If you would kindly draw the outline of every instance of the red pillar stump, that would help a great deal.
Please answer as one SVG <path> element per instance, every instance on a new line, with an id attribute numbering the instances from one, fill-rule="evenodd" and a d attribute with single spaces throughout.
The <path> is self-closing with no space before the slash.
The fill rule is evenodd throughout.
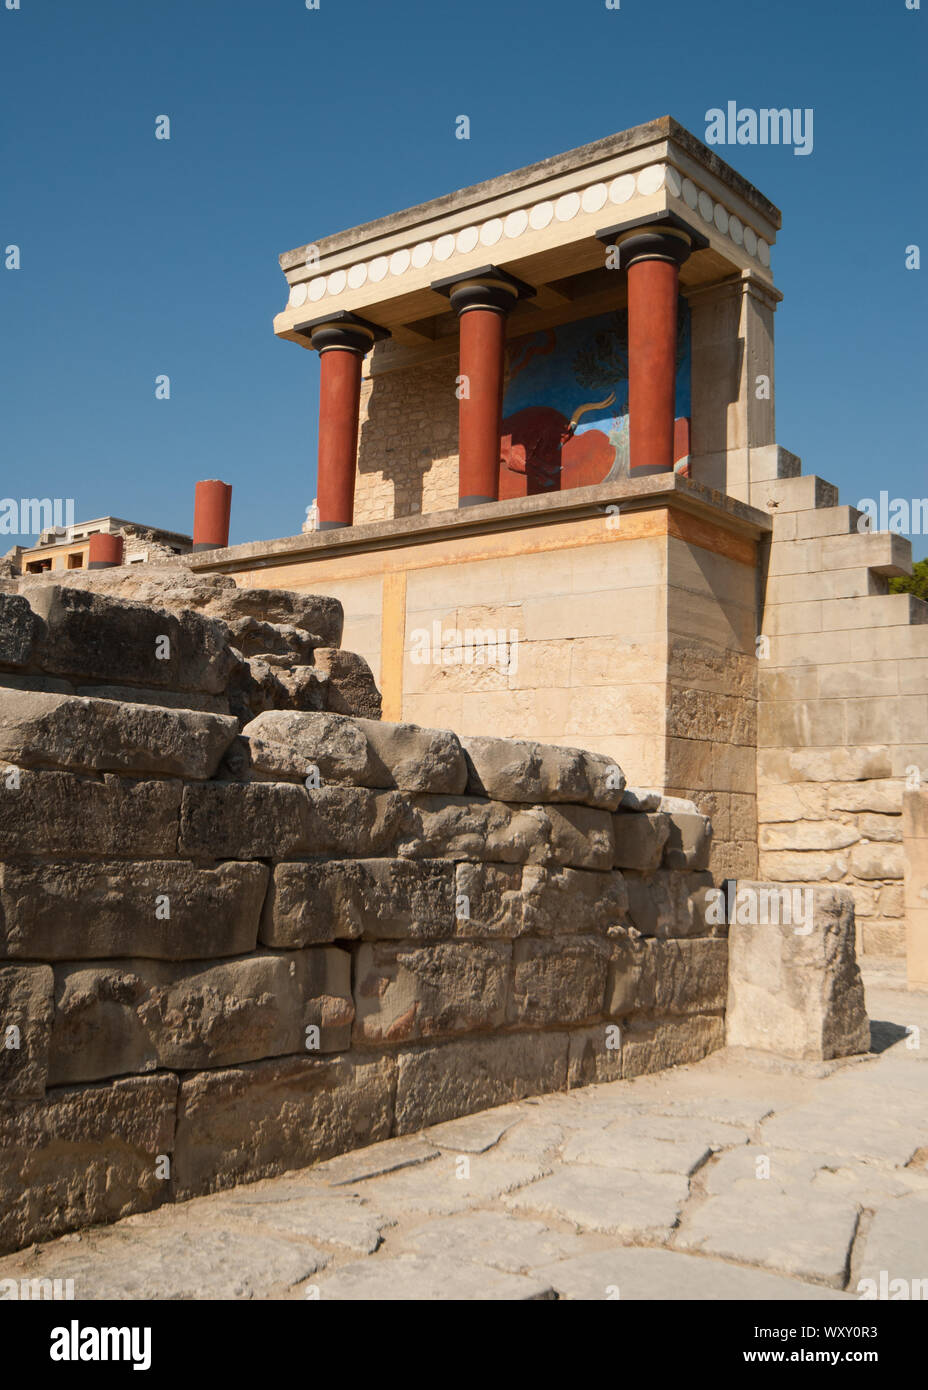
<path id="1" fill-rule="evenodd" d="M 194 552 L 226 547 L 228 543 L 231 505 L 232 486 L 218 479 L 197 481 L 195 488 L 193 547 Z"/>
<path id="2" fill-rule="evenodd" d="M 636 223 L 622 225 L 597 233 L 600 240 L 619 251 L 619 268 L 627 272 L 628 309 L 629 465 L 630 477 L 674 471 L 674 436 L 679 269 L 693 251 L 708 246 L 707 239 L 674 214 L 657 214 Z"/>
<path id="3" fill-rule="evenodd" d="M 123 563 L 124 545 L 123 536 L 100 532 L 90 535 L 87 562 L 87 569 L 97 569 L 121 565 Z"/>
<path id="4" fill-rule="evenodd" d="M 447 295 L 459 318 L 459 508 L 498 500 L 505 344 L 505 318 L 520 297 L 534 294 L 534 289 L 495 267 L 491 266 L 431 283 L 431 289 Z"/>
<path id="5" fill-rule="evenodd" d="M 298 331 L 308 336 L 311 346 L 320 353 L 320 384 L 316 498 L 319 516 L 318 530 L 333 529 L 352 525 L 357 461 L 361 378 L 363 357 L 376 340 L 389 336 L 387 331 L 348 312 L 341 312 L 301 326 Z"/>

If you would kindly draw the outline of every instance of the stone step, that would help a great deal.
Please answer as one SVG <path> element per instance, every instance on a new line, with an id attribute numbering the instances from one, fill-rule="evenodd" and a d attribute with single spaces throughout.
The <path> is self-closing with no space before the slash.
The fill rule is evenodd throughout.
<path id="1" fill-rule="evenodd" d="M 798 477 L 802 475 L 802 463 L 798 457 L 777 444 L 772 444 L 750 449 L 749 458 L 750 476 L 752 484 L 774 480 Z"/>
<path id="2" fill-rule="evenodd" d="M 750 491 L 750 504 L 762 510 L 783 513 L 836 507 L 840 498 L 837 487 L 814 474 L 775 478 L 768 481 L 756 482 L 752 480 Z"/>
<path id="3" fill-rule="evenodd" d="M 858 521 L 864 514 L 853 506 L 844 505 L 803 512 L 774 513 L 774 540 L 803 540 L 835 535 L 861 534 Z"/>
<path id="4" fill-rule="evenodd" d="M 888 593 L 888 580 L 867 567 L 858 567 L 807 573 L 786 574 L 768 578 L 764 598 L 764 605 L 767 610 L 776 605 L 805 603 L 825 599 L 842 599 L 884 595 Z"/>
<path id="5" fill-rule="evenodd" d="M 792 574 L 805 574 L 828 570 L 865 568 L 885 577 L 910 574 L 912 570 L 911 543 L 907 538 L 889 532 L 855 533 L 832 535 L 773 544 L 770 551 L 769 572 L 770 577 Z"/>

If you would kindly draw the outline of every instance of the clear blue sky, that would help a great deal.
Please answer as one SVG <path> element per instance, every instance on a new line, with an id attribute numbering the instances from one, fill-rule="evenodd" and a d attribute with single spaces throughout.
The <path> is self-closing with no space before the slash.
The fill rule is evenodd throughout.
<path id="1" fill-rule="evenodd" d="M 232 542 L 296 533 L 314 493 L 318 359 L 271 333 L 287 291 L 276 257 L 283 250 L 668 113 L 703 138 L 706 110 L 735 99 L 741 106 L 814 108 L 814 152 L 805 158 L 783 148 L 746 146 L 718 151 L 783 209 L 784 224 L 772 263 L 785 299 L 777 314 L 777 439 L 853 501 L 883 490 L 906 499 L 928 493 L 925 442 L 925 271 L 905 270 L 905 246 L 927 246 L 924 161 L 927 4 L 911 12 L 903 0 L 624 0 L 616 11 L 600 0 L 432 0 L 323 0 L 317 12 L 300 0 L 21 0 L 18 12 L 0 0 L 0 107 L 3 140 L 0 244 L 21 246 L 22 269 L 0 271 L 3 332 L 0 365 L 0 496 L 74 496 L 79 519 L 110 513 L 190 532 L 194 480 L 218 475 L 233 484 Z M 156 401 L 153 383 L 160 372 L 171 377 L 171 401 Z M 155 117 L 171 116 L 172 140 L 155 140 Z M 470 141 L 453 136 L 459 113 L 471 118 Z M 0 536 L 0 553 L 19 538 Z"/>

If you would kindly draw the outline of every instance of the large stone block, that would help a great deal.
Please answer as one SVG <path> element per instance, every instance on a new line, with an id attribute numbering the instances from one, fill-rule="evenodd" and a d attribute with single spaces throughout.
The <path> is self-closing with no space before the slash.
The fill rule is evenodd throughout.
<path id="1" fill-rule="evenodd" d="M 38 625 L 36 618 L 26 598 L 20 595 L 0 593 L 0 668 L 19 668 L 28 665 L 31 659 L 36 632 Z"/>
<path id="2" fill-rule="evenodd" d="M 613 811 L 618 808 L 625 786 L 625 775 L 613 760 L 602 754 L 521 740 L 471 736 L 462 740 L 468 763 L 468 792 L 493 799 L 518 803 L 567 802 Z"/>
<path id="3" fill-rule="evenodd" d="M 649 873 L 657 869 L 661 862 L 670 832 L 670 816 L 665 813 L 629 813 L 623 810 L 613 817 L 615 844 L 614 867 Z"/>
<path id="4" fill-rule="evenodd" d="M 845 889 L 814 889 L 811 920 L 797 926 L 772 923 L 744 924 L 736 920 L 729 925 L 730 950 L 727 1037 L 728 1045 L 755 1048 L 801 1059 L 825 1059 L 869 1051 L 870 1036 L 861 978 L 855 955 L 855 927 L 853 895 Z M 740 883 L 739 896 L 747 889 L 759 892 L 770 885 Z"/>
<path id="5" fill-rule="evenodd" d="M 655 1020 L 633 1018 L 622 1030 L 623 1080 L 698 1061 L 725 1045 L 725 1020 L 721 1014 L 692 1014 L 686 1016 Z"/>
<path id="6" fill-rule="evenodd" d="M 7 1251 L 90 1224 L 114 1221 L 135 1212 L 150 1210 L 170 1198 L 167 1167 L 158 1161 L 172 1155 L 178 1081 L 172 1074 L 142 1078 L 132 1077 L 97 1086 L 58 1089 L 48 1092 L 44 1101 L 27 1104 L 6 1103 L 0 1106 L 0 1250 Z"/>
<path id="7" fill-rule="evenodd" d="M 443 1121 L 523 1098 L 565 1088 L 567 1077 L 568 1033 L 559 1031 L 550 1033 L 524 1032 L 469 1039 L 456 1039 L 433 1044 L 415 1044 L 400 1050 L 397 1061 L 395 1134 L 407 1134 Z"/>
<path id="8" fill-rule="evenodd" d="M 96 862 L 10 861 L 0 864 L 0 957 L 55 960 L 100 959 L 132 955 L 168 960 L 201 959 L 253 951 L 268 880 L 268 868 L 258 863 L 225 863 L 207 870 L 179 860 Z"/>
<path id="9" fill-rule="evenodd" d="M 456 736 L 448 731 L 425 729 L 413 724 L 395 724 L 329 713 L 301 713 L 286 711 L 265 711 L 243 729 L 243 736 L 253 740 L 251 763 L 261 773 L 272 775 L 279 771 L 305 778 L 309 768 L 317 768 L 323 782 L 344 782 L 359 786 L 410 791 L 459 794 L 464 791 L 467 777 L 464 755 Z"/>
<path id="10" fill-rule="evenodd" d="M 643 935 L 664 938 L 681 938 L 720 934 L 719 928 L 705 922 L 705 891 L 713 885 L 710 873 L 684 873 L 662 869 L 648 876 L 626 873 L 625 880 L 629 901 L 628 916 L 634 928 Z"/>
<path id="11" fill-rule="evenodd" d="M 21 1100 L 42 1098 L 47 1081 L 49 1040 L 53 1014 L 53 979 L 50 967 L 43 965 L 0 966 L 0 1100 Z"/>
<path id="12" fill-rule="evenodd" d="M 392 1130 L 397 1063 L 390 1055 L 346 1054 L 331 1058 L 285 1058 L 254 1063 L 234 1068 L 196 1073 L 181 1080 L 174 1154 L 176 1194 L 180 1199 L 229 1187 L 239 1182 L 273 1176 L 387 1138 Z"/>
<path id="13" fill-rule="evenodd" d="M 902 845 L 881 841 L 857 844 L 851 851 L 849 859 L 849 871 L 858 878 L 869 880 L 902 878 L 904 874 L 904 857 Z"/>
<path id="14" fill-rule="evenodd" d="M 454 908 L 456 934 L 463 937 L 490 937 L 513 938 L 525 931 L 523 890 L 526 883 L 524 870 L 519 866 L 463 862 L 456 865 Z M 541 875 L 545 870 L 536 870 Z"/>
<path id="15" fill-rule="evenodd" d="M 298 859 L 310 855 L 380 856 L 393 847 L 406 815 L 406 801 L 397 793 L 350 787 L 322 787 L 316 791 L 286 783 L 218 783 L 186 786 L 180 816 L 180 852 L 202 859 L 241 858 Z"/>
<path id="16" fill-rule="evenodd" d="M 369 666 L 362 656 L 332 648 L 320 648 L 314 653 L 315 667 L 326 683 L 326 708 L 334 712 L 379 720 L 382 710 L 382 699 Z"/>
<path id="17" fill-rule="evenodd" d="M 618 872 L 601 872 L 569 868 L 545 868 L 527 864 L 522 871 L 522 923 L 525 931 L 543 936 L 575 934 L 610 933 L 627 921 L 628 896 L 623 875 Z"/>
<path id="18" fill-rule="evenodd" d="M 708 868 L 712 842 L 713 829 L 709 817 L 696 813 L 680 811 L 671 814 L 668 839 L 664 849 L 663 864 L 671 869 L 702 871 Z"/>
<path id="19" fill-rule="evenodd" d="M 97 1080 L 103 1077 L 164 1068 L 179 1070 L 223 1066 L 293 1053 L 342 1051 L 349 1046 L 352 1017 L 349 954 L 332 946 L 286 954 L 265 952 L 206 965 L 179 965 L 135 959 L 98 963 L 58 965 L 55 969 L 55 1018 L 50 1047 L 49 1070 L 52 1084 Z"/>
<path id="20" fill-rule="evenodd" d="M 509 863 L 559 864 L 582 868 L 611 869 L 614 848 L 610 813 L 582 806 L 529 806 L 485 800 L 473 797 L 420 796 L 413 799 L 411 827 L 398 844 L 399 853 L 413 857 L 438 857 Z"/>
<path id="21" fill-rule="evenodd" d="M 0 689 L 0 757 L 21 767 L 64 768 L 80 772 L 104 771 L 134 773 L 153 773 L 200 779 L 211 777 L 237 732 L 237 721 L 228 716 L 48 693 Z"/>
<path id="22" fill-rule="evenodd" d="M 606 997 L 606 1012 L 616 1017 L 642 1012 L 670 1015 L 723 1011 L 726 1005 L 728 944 L 724 938 L 661 940 L 630 934 L 613 942 Z"/>
<path id="23" fill-rule="evenodd" d="M 455 913 L 454 864 L 450 861 L 387 859 L 321 860 L 279 864 L 274 868 L 260 933 L 263 944 L 278 947 L 296 947 L 346 938 L 431 940 L 452 934 Z"/>
<path id="24" fill-rule="evenodd" d="M 423 1037 L 495 1028 L 504 1022 L 511 949 L 507 944 L 468 941 L 419 946 L 378 943 L 361 945 L 355 961 L 355 1037 L 362 1042 L 401 1042 Z"/>
<path id="25" fill-rule="evenodd" d="M 509 1020 L 515 1023 L 541 1025 L 569 1024 L 590 1022 L 602 1014 L 610 948 L 597 936 L 571 936 L 548 939 L 519 939 L 513 945 L 513 980 L 508 1012 Z"/>
<path id="26" fill-rule="evenodd" d="M 0 768 L 0 856 L 60 854 L 93 857 L 143 858 L 176 855 L 182 785 L 177 781 L 142 781 L 104 773 L 102 780 L 64 772 L 8 769 Z"/>
<path id="27" fill-rule="evenodd" d="M 45 624 L 35 657 L 42 669 L 56 675 L 132 685 L 222 693 L 238 660 L 229 645 L 225 624 L 190 610 L 173 612 L 98 592 L 51 585 L 30 592 L 31 605 Z"/>

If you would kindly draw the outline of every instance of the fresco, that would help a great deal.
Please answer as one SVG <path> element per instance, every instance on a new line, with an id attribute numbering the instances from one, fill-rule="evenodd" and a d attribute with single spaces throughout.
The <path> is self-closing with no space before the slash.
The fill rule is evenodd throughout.
<path id="1" fill-rule="evenodd" d="M 507 346 L 501 442 L 500 499 L 585 486 L 628 474 L 628 377 L 627 310 L 622 310 L 514 339 Z M 690 312 L 682 297 L 679 309 L 675 415 L 680 422 L 690 417 Z M 686 439 L 687 430 L 677 428 L 677 438 Z"/>

